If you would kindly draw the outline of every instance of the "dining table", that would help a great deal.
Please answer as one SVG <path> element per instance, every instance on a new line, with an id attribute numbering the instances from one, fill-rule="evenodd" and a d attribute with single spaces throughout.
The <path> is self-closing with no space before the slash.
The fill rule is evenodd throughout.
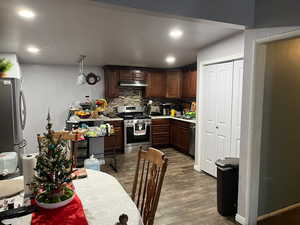
<path id="1" fill-rule="evenodd" d="M 128 217 L 128 225 L 143 225 L 142 219 L 140 213 L 135 204 L 119 182 L 112 176 L 104 172 L 86 169 L 87 177 L 81 179 L 73 180 L 74 189 L 81 201 L 85 216 L 89 225 L 115 225 L 119 220 L 119 215 L 126 214 Z M 29 215 L 9 220 L 3 220 L 4 224 L 21 225 L 31 225 L 32 214 Z M 20 180 L 22 177 L 19 177 Z M 73 224 L 65 224 L 69 225 Z"/>

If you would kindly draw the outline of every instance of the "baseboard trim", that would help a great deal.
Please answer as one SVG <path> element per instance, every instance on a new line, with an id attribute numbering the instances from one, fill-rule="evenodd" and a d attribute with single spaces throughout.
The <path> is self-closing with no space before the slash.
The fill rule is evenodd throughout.
<path id="1" fill-rule="evenodd" d="M 198 165 L 194 165 L 194 170 L 199 171 L 197 172 L 201 172 L 200 166 Z"/>
<path id="2" fill-rule="evenodd" d="M 247 223 L 246 218 L 245 218 L 238 214 L 236 214 L 235 219 L 235 220 L 241 224 L 242 225 L 247 225 Z"/>

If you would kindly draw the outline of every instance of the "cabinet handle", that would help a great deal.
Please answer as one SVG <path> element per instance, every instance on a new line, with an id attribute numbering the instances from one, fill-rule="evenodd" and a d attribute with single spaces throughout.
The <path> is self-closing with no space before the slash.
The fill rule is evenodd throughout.
<path id="1" fill-rule="evenodd" d="M 218 125 L 217 127 L 216 125 L 216 129 L 219 129 Z"/>

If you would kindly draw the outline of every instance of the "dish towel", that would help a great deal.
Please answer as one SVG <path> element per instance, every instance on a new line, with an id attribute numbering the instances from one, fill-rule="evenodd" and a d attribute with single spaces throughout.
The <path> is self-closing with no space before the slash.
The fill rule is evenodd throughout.
<path id="1" fill-rule="evenodd" d="M 72 201 L 72 202 L 65 206 L 60 208 L 54 209 L 45 209 L 39 208 L 39 211 L 32 214 L 32 219 L 31 224 L 34 225 L 88 225 L 88 224 L 82 205 L 81 201 L 77 195 L 76 193 L 76 195 Z"/>

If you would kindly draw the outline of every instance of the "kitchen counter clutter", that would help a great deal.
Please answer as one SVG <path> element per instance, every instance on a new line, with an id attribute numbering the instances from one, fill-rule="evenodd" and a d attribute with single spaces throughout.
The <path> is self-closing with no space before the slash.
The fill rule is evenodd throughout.
<path id="1" fill-rule="evenodd" d="M 192 100 L 182 102 L 178 101 L 171 103 L 163 103 L 158 100 L 148 100 L 147 105 L 144 100 L 134 92 L 126 92 L 123 97 L 111 101 L 111 99 L 108 104 L 105 99 L 91 100 L 86 95 L 86 100 L 82 103 L 73 104 L 70 108 L 69 115 L 66 124 L 67 130 L 72 130 L 80 128 L 94 128 L 89 131 L 89 137 L 96 136 L 97 131 L 103 126 L 108 126 L 115 131 L 115 135 L 104 137 L 104 141 L 98 143 L 99 149 L 104 149 L 104 154 L 116 150 L 120 153 L 125 153 L 130 151 L 134 148 L 153 146 L 156 147 L 172 147 L 185 154 L 194 156 L 195 129 L 196 119 L 196 102 Z M 138 98 L 139 104 L 128 105 L 128 102 L 135 102 Z M 79 149 L 85 149 L 87 144 L 81 144 L 84 146 L 78 146 Z M 97 155 L 97 151 L 92 154 Z"/>
<path id="2" fill-rule="evenodd" d="M 67 123 L 73 123 L 86 122 L 101 121 L 107 122 L 114 121 L 123 121 L 123 118 L 118 117 L 112 118 L 104 116 L 102 116 L 98 118 L 83 118 L 79 119 L 76 121 L 74 121 L 68 120 Z"/>

